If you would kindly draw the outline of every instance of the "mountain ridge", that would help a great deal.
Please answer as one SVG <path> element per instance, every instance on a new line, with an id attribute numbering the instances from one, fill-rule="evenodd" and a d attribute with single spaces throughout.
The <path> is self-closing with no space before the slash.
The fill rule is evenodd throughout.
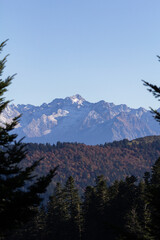
<path id="1" fill-rule="evenodd" d="M 64 98 L 57 98 L 49 103 L 44 103 L 39 106 L 36 106 L 29 104 L 8 105 L 4 112 L 1 114 L 0 119 L 1 123 L 6 122 L 10 122 L 12 118 L 22 113 L 21 119 L 15 130 L 19 138 L 25 137 L 25 142 L 48 143 L 56 143 L 57 141 L 66 142 L 79 142 L 92 145 L 101 144 L 107 142 L 111 142 L 115 140 L 120 140 L 126 138 L 130 140 L 141 137 L 160 134 L 159 124 L 154 120 L 152 114 L 147 110 L 141 107 L 137 109 L 131 108 L 124 104 L 115 105 L 114 103 L 109 103 L 102 100 L 95 103 L 90 103 L 78 94 Z"/>

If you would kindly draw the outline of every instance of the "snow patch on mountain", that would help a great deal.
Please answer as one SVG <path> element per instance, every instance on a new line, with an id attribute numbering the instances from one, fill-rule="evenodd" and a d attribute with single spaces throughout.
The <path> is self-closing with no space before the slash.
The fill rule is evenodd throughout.
<path id="1" fill-rule="evenodd" d="M 75 105 L 75 103 L 79 105 L 83 105 L 83 101 L 84 103 L 85 101 L 84 97 L 83 99 L 79 94 L 75 94 L 77 95 L 74 95 L 70 97 L 69 97 L 65 99 L 70 99 L 73 105 L 74 103 Z"/>

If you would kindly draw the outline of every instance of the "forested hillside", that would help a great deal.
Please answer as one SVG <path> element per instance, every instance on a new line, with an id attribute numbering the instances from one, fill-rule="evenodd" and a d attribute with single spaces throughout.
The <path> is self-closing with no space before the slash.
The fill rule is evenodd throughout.
<path id="1" fill-rule="evenodd" d="M 103 175 L 96 177 L 94 186 L 88 186 L 86 187 L 82 196 L 79 195 L 79 191 L 75 186 L 74 178 L 70 176 L 64 184 L 57 183 L 52 195 L 49 200 L 45 208 L 43 207 L 39 209 L 35 217 L 33 218 L 26 224 L 21 225 L 17 231 L 13 231 L 3 240 L 49 240 L 53 239 L 60 240 L 105 240 L 158 240 L 160 235 L 160 207 L 159 203 L 160 191 L 160 157 L 153 166 L 151 173 L 147 172 L 144 175 L 144 179 L 138 183 L 135 176 L 126 177 L 125 180 L 116 181 L 111 186 L 107 186 L 106 181 Z"/>
<path id="2" fill-rule="evenodd" d="M 54 179 L 54 183 L 58 181 L 64 183 L 68 177 L 72 175 L 75 180 L 76 186 L 82 190 L 88 185 L 94 185 L 95 177 L 102 174 L 104 175 L 106 179 L 108 184 L 110 184 L 117 180 L 123 179 L 127 176 L 135 175 L 139 180 L 143 175 L 145 171 L 150 171 L 151 167 L 155 162 L 160 155 L 160 136 L 154 136 L 152 137 L 148 137 L 137 139 L 132 141 L 124 140 L 106 144 L 102 145 L 91 146 L 83 144 L 73 143 L 61 143 L 59 142 L 55 145 L 45 144 L 47 145 L 39 144 L 28 144 L 28 151 L 27 160 L 23 164 L 28 164 L 32 163 L 35 159 L 43 158 L 40 165 L 38 169 L 38 174 L 43 174 L 55 166 L 60 165 L 57 171 L 57 175 Z M 50 186 L 50 191 L 52 191 L 52 186 Z"/>

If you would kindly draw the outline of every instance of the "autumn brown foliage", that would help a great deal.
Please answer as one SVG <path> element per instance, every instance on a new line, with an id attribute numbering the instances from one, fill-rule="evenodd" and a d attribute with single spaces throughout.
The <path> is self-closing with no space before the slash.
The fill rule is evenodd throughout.
<path id="1" fill-rule="evenodd" d="M 27 161 L 24 162 L 25 165 L 31 163 L 38 158 L 43 157 L 41 165 L 38 169 L 38 174 L 43 174 L 56 165 L 59 165 L 59 168 L 57 172 L 57 175 L 54 179 L 55 182 L 60 181 L 58 182 L 64 183 L 71 174 L 75 180 L 76 186 L 82 191 L 88 185 L 93 185 L 96 176 L 100 175 L 104 175 L 107 180 L 107 183 L 110 184 L 117 180 L 123 179 L 127 176 L 135 175 L 139 179 L 142 177 L 145 171 L 150 171 L 151 167 L 159 156 L 160 155 L 160 151 L 159 147 L 160 143 L 160 136 L 153 136 L 134 140 L 132 141 L 124 140 L 106 144 L 103 145 L 91 146 L 83 144 L 73 143 L 62 143 L 58 142 L 57 145 L 44 144 L 34 144 L 32 143 L 28 145 L 28 150 Z M 54 182 L 50 188 L 51 190 L 54 184 Z"/>

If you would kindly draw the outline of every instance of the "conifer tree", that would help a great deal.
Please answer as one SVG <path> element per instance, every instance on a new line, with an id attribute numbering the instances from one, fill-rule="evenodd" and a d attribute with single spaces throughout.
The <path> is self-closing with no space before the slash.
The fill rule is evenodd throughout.
<path id="1" fill-rule="evenodd" d="M 46 239 L 56 238 L 57 240 L 66 239 L 67 239 L 67 232 L 69 217 L 66 201 L 65 200 L 64 191 L 60 183 L 58 182 L 55 187 L 53 195 L 50 198 L 49 202 L 47 206 L 47 221 L 46 223 L 47 227 L 46 229 L 47 237 Z"/>
<path id="2" fill-rule="evenodd" d="M 160 196 L 160 158 L 159 158 L 154 165 L 152 169 L 152 173 L 151 175 L 148 173 L 145 174 L 147 186 L 148 198 L 149 203 L 151 212 L 151 223 L 152 221 L 151 228 L 155 239 L 159 239 L 160 233 L 160 206 L 159 202 Z M 160 100 L 160 87 L 157 86 L 149 83 L 143 80 L 144 85 L 148 87 L 148 91 L 152 93 L 154 97 L 158 99 L 159 102 Z M 151 112 L 152 112 L 156 121 L 160 123 L 160 111 L 155 109 L 151 108 Z M 160 56 L 157 56 L 159 61 L 160 61 Z"/>
<path id="3" fill-rule="evenodd" d="M 96 180 L 95 193 L 96 191 L 96 203 L 97 209 L 99 214 L 103 214 L 105 209 L 105 205 L 107 201 L 109 196 L 108 195 L 108 191 L 107 187 L 106 182 L 103 175 L 101 175 L 97 177 Z"/>
<path id="4" fill-rule="evenodd" d="M 127 214 L 126 215 L 126 219 L 125 230 L 127 234 L 126 240 L 128 237 L 139 240 L 150 240 L 154 239 L 151 234 L 150 227 L 150 212 L 146 195 L 147 195 L 146 192 L 147 191 L 145 182 L 143 181 L 141 181 L 135 190 L 135 197 L 134 202 L 131 208 Z"/>
<path id="5" fill-rule="evenodd" d="M 79 196 L 78 191 L 75 186 L 74 180 L 72 176 L 70 176 L 67 180 L 64 189 L 65 199 L 67 206 L 69 217 L 69 229 L 68 227 L 69 232 L 68 239 L 76 240 L 80 240 L 81 238 L 82 227 L 81 208 L 81 204 Z"/>
<path id="6" fill-rule="evenodd" d="M 46 176 L 35 176 L 33 172 L 40 162 L 40 160 L 36 161 L 28 167 L 24 168 L 20 166 L 20 165 L 25 158 L 27 153 L 26 145 L 22 143 L 22 140 L 16 141 L 17 135 L 12 133 L 12 131 L 18 123 L 20 116 L 13 118 L 12 123 L 6 123 L 0 122 L 0 223 L 0 235 L 2 238 L 3 234 L 13 228 L 17 228 L 21 226 L 21 224 L 30 220 L 35 213 L 37 208 L 42 200 L 41 194 L 45 192 L 47 187 L 55 174 L 56 168 L 52 169 Z M 10 101 L 5 101 L 4 94 L 7 90 L 7 88 L 11 83 L 14 76 L 9 76 L 4 80 L 1 78 L 4 70 L 7 59 L 6 55 L 0 62 L 0 118 L 2 113 Z M 6 44 L 6 40 L 0 44 L 0 53 L 2 52 L 3 48 Z"/>
<path id="7" fill-rule="evenodd" d="M 96 212 L 95 213 L 95 217 L 97 224 L 97 238 L 102 239 L 105 235 L 107 238 L 106 234 L 106 230 L 108 226 L 106 221 L 105 214 L 106 204 L 109 199 L 108 193 L 108 189 L 107 186 L 106 181 L 103 175 L 101 175 L 96 177 L 96 186 L 94 187 L 95 191 L 95 208 Z"/>
<path id="8" fill-rule="evenodd" d="M 156 240 L 157 239 L 158 239 L 160 235 L 160 201 L 159 203 L 160 197 L 160 157 L 155 163 L 152 168 L 152 172 L 150 182 L 148 188 L 148 198 L 150 206 L 151 216 L 151 225 L 152 233 Z"/>
<path id="9" fill-rule="evenodd" d="M 159 100 L 160 100 L 160 87 L 157 86 L 147 82 L 147 81 L 142 80 L 142 81 L 145 87 L 146 85 L 147 89 L 147 90 L 153 94 L 153 96 Z M 160 113 L 159 111 L 154 109 L 150 107 L 151 111 L 154 116 L 154 117 L 156 120 L 157 121 L 160 123 Z M 160 56 L 158 56 L 159 60 L 160 62 Z"/>
<path id="10" fill-rule="evenodd" d="M 85 191 L 84 196 L 83 208 L 84 224 L 84 238 L 85 240 L 90 239 L 102 239 L 107 236 L 106 235 L 106 230 L 107 226 L 105 216 L 105 212 L 106 204 L 108 200 L 108 189 L 103 175 L 99 175 L 101 176 L 97 176 L 95 181 L 96 183 L 97 184 L 93 187 L 88 186 Z"/>
<path id="11" fill-rule="evenodd" d="M 96 208 L 95 201 L 96 196 L 95 195 L 94 187 L 88 186 L 87 186 L 84 193 L 83 206 L 82 205 L 83 217 L 83 235 L 83 239 L 85 240 L 90 239 L 94 239 L 96 238 L 95 233 L 97 227 L 96 223 L 95 214 L 96 210 L 94 209 Z"/>
<path id="12" fill-rule="evenodd" d="M 60 240 L 64 239 L 68 240 L 81 239 L 82 226 L 81 209 L 81 204 L 77 189 L 75 187 L 74 183 L 74 179 L 71 177 L 69 177 L 66 182 L 65 186 L 62 188 L 61 184 L 57 183 L 53 194 L 50 198 L 50 200 L 47 207 L 47 222 L 46 226 L 47 226 L 46 230 L 47 234 L 47 240 L 52 238 L 55 239 Z"/>
<path id="13" fill-rule="evenodd" d="M 47 240 L 46 235 L 46 212 L 43 206 L 39 209 L 37 209 L 37 213 L 36 214 L 30 221 L 25 224 L 19 229 L 12 231 L 12 234 L 5 238 L 5 240 L 38 240 Z"/>

